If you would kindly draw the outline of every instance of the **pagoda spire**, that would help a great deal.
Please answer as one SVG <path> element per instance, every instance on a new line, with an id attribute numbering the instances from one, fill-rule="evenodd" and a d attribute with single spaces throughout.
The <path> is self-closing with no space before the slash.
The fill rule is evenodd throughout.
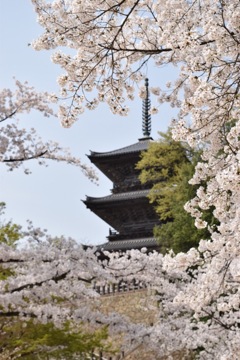
<path id="1" fill-rule="evenodd" d="M 142 129 L 144 137 L 149 137 L 151 132 L 151 115 L 149 112 L 151 103 L 149 94 L 148 83 L 148 78 L 146 78 L 145 81 L 146 92 L 145 99 L 143 99 L 142 108 Z"/>

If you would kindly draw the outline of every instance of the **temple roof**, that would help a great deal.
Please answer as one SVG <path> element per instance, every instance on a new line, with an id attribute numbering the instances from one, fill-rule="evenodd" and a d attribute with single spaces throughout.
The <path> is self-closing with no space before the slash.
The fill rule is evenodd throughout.
<path id="1" fill-rule="evenodd" d="M 146 137 L 144 138 L 140 138 L 138 142 L 133 144 L 129 146 L 124 147 L 119 149 L 107 152 L 98 152 L 90 151 L 90 155 L 87 156 L 92 160 L 94 158 L 100 158 L 111 157 L 113 156 L 134 153 L 138 153 L 142 151 L 147 150 L 149 146 L 149 142 L 153 139 L 150 137 Z"/>
<path id="2" fill-rule="evenodd" d="M 86 200 L 82 201 L 86 204 L 91 203 L 99 203 L 112 202 L 125 200 L 127 201 L 135 199 L 143 198 L 147 197 L 148 193 L 149 193 L 149 189 L 145 190 L 141 190 L 128 192 L 121 193 L 117 193 L 113 194 L 103 197 L 92 197 L 86 196 Z"/>
<path id="3" fill-rule="evenodd" d="M 87 207 L 112 227 L 119 234 L 110 234 L 109 241 L 116 240 L 134 239 L 152 237 L 154 225 L 161 224 L 160 220 L 148 198 L 149 189 L 145 190 L 142 190 L 119 193 L 115 193 L 104 197 L 98 198 L 88 197 L 84 202 Z"/>
<path id="4" fill-rule="evenodd" d="M 158 248 L 159 246 L 155 238 L 140 238 L 138 239 L 133 239 L 125 240 L 113 241 L 98 245 L 99 250 L 104 250 L 108 251 L 117 250 L 121 250 L 140 249 L 145 247 L 149 249 L 150 248 Z"/>
<path id="5" fill-rule="evenodd" d="M 140 171 L 134 168 L 140 159 L 141 152 L 148 150 L 152 138 L 142 138 L 136 143 L 119 149 L 107 152 L 92 152 L 88 157 L 94 165 L 114 183 L 114 185 L 121 186 L 128 183 L 129 190 L 137 181 L 138 187 L 140 186 L 140 182 L 138 178 Z"/>

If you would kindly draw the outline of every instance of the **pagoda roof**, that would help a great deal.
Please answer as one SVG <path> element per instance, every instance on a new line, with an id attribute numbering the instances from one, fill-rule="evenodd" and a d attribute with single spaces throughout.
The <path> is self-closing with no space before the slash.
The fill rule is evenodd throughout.
<path id="1" fill-rule="evenodd" d="M 108 251 L 110 251 L 115 250 L 113 251 L 121 250 L 140 249 L 145 247 L 148 248 L 155 248 L 159 247 L 159 245 L 156 239 L 151 237 L 151 238 L 128 239 L 126 240 L 113 241 L 98 245 L 99 250 Z"/>
<path id="2" fill-rule="evenodd" d="M 99 203 L 112 202 L 125 200 L 128 201 L 130 200 L 143 198 L 147 197 L 148 193 L 149 193 L 149 189 L 145 190 L 141 190 L 128 192 L 119 193 L 115 193 L 107 196 L 101 197 L 92 197 L 86 196 L 86 200 L 82 201 L 86 204 L 89 203 Z"/>
<path id="3" fill-rule="evenodd" d="M 107 152 L 98 152 L 90 151 L 90 155 L 87 156 L 91 159 L 94 158 L 103 158 L 121 155 L 133 153 L 138 153 L 140 152 L 148 149 L 150 141 L 153 140 L 151 137 L 147 137 L 143 138 L 140 138 L 138 142 L 128 146 L 115 150 Z"/>
<path id="4" fill-rule="evenodd" d="M 156 213 L 153 206 L 149 202 L 147 196 L 149 193 L 149 189 L 141 190 L 128 192 L 116 193 L 104 197 L 98 198 L 88 197 L 84 202 L 87 207 L 107 223 L 115 230 L 119 233 L 117 237 L 114 241 L 120 240 L 120 235 L 123 238 L 121 240 L 128 239 L 146 238 L 152 236 L 152 230 L 154 226 L 160 223 L 159 217 Z"/>

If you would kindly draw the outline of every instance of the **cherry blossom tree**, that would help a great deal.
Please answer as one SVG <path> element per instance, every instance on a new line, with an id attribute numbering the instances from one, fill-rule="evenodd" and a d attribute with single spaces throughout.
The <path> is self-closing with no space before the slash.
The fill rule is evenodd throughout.
<path id="1" fill-rule="evenodd" d="M 34 352 L 57 353 L 60 359 L 61 351 L 65 351 L 71 340 L 75 335 L 75 341 L 84 341 L 84 333 L 87 337 L 86 350 L 80 342 L 76 354 L 79 354 L 79 348 L 83 352 L 89 352 L 92 338 L 92 345 L 112 352 L 111 347 L 104 341 L 108 332 L 112 334 L 125 334 L 125 340 L 121 340 L 124 349 L 130 349 L 140 338 L 140 334 L 148 334 L 148 329 L 139 324 L 133 324 L 126 317 L 113 312 L 107 314 L 98 310 L 100 296 L 93 287 L 93 283 L 103 284 L 114 282 L 119 278 L 123 279 L 123 273 L 119 267 L 110 262 L 111 254 L 109 254 L 108 263 L 100 261 L 97 249 L 84 247 L 76 243 L 73 239 L 53 238 L 44 231 L 34 228 L 30 222 L 28 230 L 23 233 L 25 244 L 14 248 L 4 243 L 0 243 L 0 334 L 6 337 L 6 332 L 11 327 L 6 320 L 11 319 L 11 325 L 20 323 L 31 329 L 32 321 L 40 325 L 40 336 L 42 331 L 41 324 L 45 325 L 50 324 L 50 333 L 46 330 L 50 337 L 60 330 L 59 336 L 64 336 L 66 341 L 62 343 L 50 341 L 48 348 L 44 348 L 45 342 L 41 343 L 41 337 L 34 347 Z M 17 354 L 22 354 L 21 347 L 17 351 Z M 149 261 L 145 255 L 145 262 Z M 70 339 L 66 340 L 69 333 Z M 3 325 L 1 319 L 5 320 Z M 37 330 L 35 335 L 39 336 Z"/>
<path id="2" fill-rule="evenodd" d="M 53 160 L 63 162 L 77 166 L 92 180 L 97 180 L 93 170 L 81 162 L 79 158 L 73 156 L 68 149 L 62 147 L 59 143 L 52 141 L 43 141 L 37 134 L 35 128 L 27 129 L 22 127 L 19 115 L 24 114 L 26 115 L 34 110 L 40 112 L 44 117 L 56 116 L 51 105 L 50 100 L 51 96 L 46 92 L 41 93 L 37 91 L 26 82 L 24 84 L 15 79 L 15 90 L 5 89 L 0 90 L 0 121 L 1 125 L 0 146 L 0 162 L 5 164 L 10 171 L 23 166 L 26 174 L 31 173 L 26 164 L 29 160 L 37 160 L 40 165 L 44 164 L 49 160 Z"/>
<path id="3" fill-rule="evenodd" d="M 239 31 L 240 5 L 238 0 L 156 0 L 112 0 L 104 1 L 58 0 L 52 1 L 32 0 L 40 23 L 45 31 L 32 45 L 36 50 L 57 49 L 51 60 L 63 68 L 64 73 L 58 80 L 65 102 L 59 107 L 59 115 L 64 126 L 70 126 L 85 109 L 95 109 L 100 101 L 106 101 L 113 113 L 127 115 L 126 99 L 133 99 L 135 89 L 140 87 L 140 96 L 144 98 L 144 90 L 141 86 L 144 76 L 144 66 L 150 60 L 158 68 L 171 64 L 178 67 L 179 74 L 174 82 L 167 84 L 168 91 L 164 92 L 161 86 L 150 89 L 160 104 L 166 101 L 179 109 L 178 119 L 173 120 L 173 135 L 175 139 L 189 142 L 190 146 L 203 146 L 202 161 L 198 163 L 191 183 L 199 185 L 197 196 L 184 206 L 196 219 L 195 223 L 198 228 L 208 227 L 212 238 L 200 242 L 199 249 L 192 249 L 186 254 L 153 254 L 147 257 L 144 253 L 132 251 L 126 256 L 109 255 L 110 261 L 103 268 L 88 252 L 84 252 L 72 245 L 68 247 L 64 241 L 58 245 L 53 242 L 17 253 L 6 248 L 1 251 L 2 261 L 14 264 L 22 282 L 11 276 L 1 288 L 1 304 L 5 304 L 5 311 L 13 306 L 13 312 L 26 313 L 30 310 L 44 321 L 50 316 L 57 322 L 64 316 L 80 317 L 97 322 L 97 318 L 91 313 L 78 309 L 70 313 L 71 307 L 62 309 L 51 303 L 41 303 L 48 293 L 53 292 L 69 299 L 93 295 L 92 290 L 82 284 L 95 277 L 109 281 L 112 276 L 120 276 L 127 280 L 133 276 L 143 280 L 155 290 L 159 306 L 159 322 L 150 327 L 128 324 L 118 317 L 105 318 L 99 314 L 100 319 L 127 333 L 129 341 L 146 341 L 159 349 L 159 353 L 170 357 L 175 351 L 182 350 L 193 352 L 200 359 L 237 359 L 240 351 L 239 318 L 240 294 L 239 290 L 240 272 L 240 235 L 239 142 L 240 126 L 239 115 L 240 103 L 239 88 L 240 84 Z M 216 230 L 200 218 L 202 211 L 212 207 L 214 216 L 220 223 Z M 31 299 L 26 307 L 22 293 Z M 51 251 L 52 243 L 57 250 Z M 155 106 L 151 112 L 158 111 Z"/>

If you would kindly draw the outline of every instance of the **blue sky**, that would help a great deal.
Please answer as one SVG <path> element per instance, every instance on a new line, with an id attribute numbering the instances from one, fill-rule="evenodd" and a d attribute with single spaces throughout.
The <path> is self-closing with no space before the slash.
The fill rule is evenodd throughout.
<path id="1" fill-rule="evenodd" d="M 31 165 L 32 175 L 25 175 L 21 169 L 9 173 L 4 165 L 0 163 L 0 201 L 5 201 L 7 205 L 6 219 L 11 219 L 15 222 L 24 225 L 27 219 L 31 219 L 36 226 L 47 228 L 52 235 L 64 235 L 74 237 L 77 241 L 87 244 L 97 244 L 105 242 L 109 226 L 87 209 L 81 200 L 85 199 L 85 195 L 94 196 L 103 196 L 109 194 L 112 184 L 105 176 L 98 172 L 99 180 L 99 185 L 93 184 L 82 174 L 80 170 L 68 165 L 52 163 L 46 168 L 33 163 Z M 51 63 L 49 51 L 37 52 L 27 45 L 43 31 L 36 22 L 36 16 L 33 10 L 30 0 L 0 0 L 0 47 L 1 55 L 0 60 L 1 88 L 8 87 L 13 87 L 13 76 L 22 81 L 27 81 L 41 91 L 58 91 L 56 80 L 57 76 L 61 74 L 61 69 Z M 86 111 L 71 129 L 63 129 L 57 119 L 53 118 L 47 119 L 36 113 L 20 117 L 22 126 L 34 127 L 43 138 L 57 141 L 64 146 L 69 147 L 73 153 L 81 158 L 83 162 L 90 164 L 86 154 L 90 154 L 90 150 L 102 152 L 124 147 L 136 142 L 142 136 L 141 129 L 141 100 L 137 98 L 130 105 L 131 110 L 128 117 L 120 117 L 112 114 L 105 104 L 93 111 Z M 166 130 L 173 115 L 173 110 L 164 105 L 160 110 L 159 114 L 152 117 L 152 138 L 157 139 L 157 132 Z M 147 74 L 151 86 L 162 84 L 172 78 L 172 71 L 168 67 L 162 71 L 158 69 L 148 67 Z"/>

